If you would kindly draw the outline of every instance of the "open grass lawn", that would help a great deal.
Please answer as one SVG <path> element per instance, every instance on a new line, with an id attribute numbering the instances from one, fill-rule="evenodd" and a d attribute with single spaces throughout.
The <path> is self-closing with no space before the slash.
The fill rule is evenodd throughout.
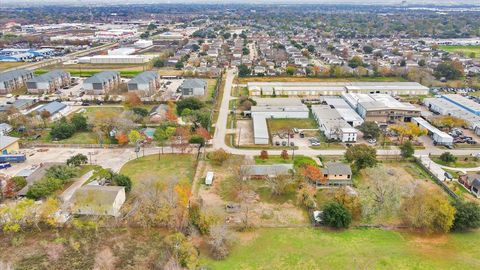
<path id="1" fill-rule="evenodd" d="M 295 155 L 294 159 L 292 161 L 291 151 L 288 151 L 289 155 L 289 158 L 285 160 L 280 156 L 269 156 L 269 158 L 264 160 L 259 157 L 261 156 L 256 156 L 254 157 L 256 165 L 257 164 L 292 164 L 292 163 L 297 167 L 303 164 L 311 164 L 315 165 L 316 163 L 312 158 L 304 156 L 299 155 Z"/>
<path id="2" fill-rule="evenodd" d="M 468 57 L 471 52 L 472 54 L 472 52 L 476 54 L 476 58 L 480 58 L 480 45 L 471 45 L 473 46 L 465 45 L 444 45 L 440 46 L 440 49 L 445 50 L 452 53 L 462 53 L 466 56 Z"/>
<path id="3" fill-rule="evenodd" d="M 294 128 L 301 129 L 314 129 L 318 128 L 318 126 L 314 119 L 309 118 L 305 119 L 268 119 L 267 122 L 268 127 L 271 135 L 279 131 L 286 130 L 290 130 Z"/>
<path id="4" fill-rule="evenodd" d="M 96 112 L 101 111 L 103 112 L 110 111 L 121 114 L 124 110 L 124 108 L 122 107 L 109 107 L 103 106 L 101 107 L 86 107 L 85 109 L 85 113 L 87 117 L 92 117 L 94 116 Z"/>
<path id="5" fill-rule="evenodd" d="M 163 182 L 168 179 L 176 178 L 180 181 L 186 181 L 191 182 L 193 178 L 195 170 L 195 159 L 194 155 L 165 154 L 160 156 L 160 160 L 158 155 L 151 155 L 135 159 L 127 163 L 121 168 L 120 173 L 124 174 L 132 178 L 133 184 L 133 189 L 139 183 L 143 181 L 152 181 L 155 183 Z"/>
<path id="6" fill-rule="evenodd" d="M 457 168 L 471 168 L 478 167 L 480 166 L 480 162 L 477 158 L 469 156 L 458 156 L 457 161 L 448 163 L 441 160 L 440 160 L 439 156 L 432 156 L 431 158 L 434 162 L 445 166 Z"/>
<path id="7" fill-rule="evenodd" d="M 300 77 L 283 77 L 248 77 L 238 78 L 237 81 L 238 84 L 244 84 L 248 82 L 360 82 L 364 81 L 371 82 L 398 82 L 407 81 L 403 78 L 399 77 L 362 77 L 340 78 L 322 78 Z"/>
<path id="8" fill-rule="evenodd" d="M 59 144 L 95 144 L 99 143 L 98 138 L 96 134 L 92 132 L 76 132 L 73 136 L 69 138 L 64 140 L 58 141 Z"/>
<path id="9" fill-rule="evenodd" d="M 13 68 L 26 64 L 25 62 L 0 62 L 0 71 L 3 71 L 8 69 Z"/>
<path id="10" fill-rule="evenodd" d="M 242 239 L 225 261 L 214 261 L 206 257 L 202 257 L 202 264 L 214 270 L 229 269 L 286 269 L 290 270 L 321 269 L 480 269 L 480 261 L 472 251 L 477 249 L 480 244 L 480 232 L 427 237 L 419 237 L 409 234 L 400 232 L 375 229 L 355 229 L 344 231 L 332 231 L 308 228 L 295 228 L 289 229 L 276 228 L 272 229 L 259 229 L 252 233 L 240 234 L 239 238 Z"/>
<path id="11" fill-rule="evenodd" d="M 213 95 L 217 82 L 217 80 L 215 79 L 206 79 L 207 85 L 207 91 L 204 97 L 202 97 L 202 100 L 205 101 L 209 101 L 213 99 Z"/>

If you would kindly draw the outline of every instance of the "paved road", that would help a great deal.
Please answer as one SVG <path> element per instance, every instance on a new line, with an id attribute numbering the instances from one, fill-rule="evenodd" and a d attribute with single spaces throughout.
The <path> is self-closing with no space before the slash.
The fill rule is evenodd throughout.
<path id="1" fill-rule="evenodd" d="M 232 150 L 225 144 L 225 140 L 227 129 L 227 122 L 229 111 L 229 103 L 232 97 L 231 96 L 232 87 L 235 76 L 235 71 L 232 69 L 228 69 L 227 72 L 225 85 L 223 93 L 223 96 L 220 107 L 220 110 L 217 122 L 215 125 L 215 133 L 212 142 L 214 149 L 222 148 L 226 150 Z"/>

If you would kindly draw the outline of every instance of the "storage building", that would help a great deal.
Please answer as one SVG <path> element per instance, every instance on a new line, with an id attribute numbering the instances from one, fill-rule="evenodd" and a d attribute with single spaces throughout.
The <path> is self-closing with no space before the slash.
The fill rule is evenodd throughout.
<path id="1" fill-rule="evenodd" d="M 338 111 L 332 108 L 328 105 L 315 105 L 311 107 L 312 113 L 318 124 L 320 129 L 329 140 L 336 140 L 344 142 L 356 142 L 357 138 L 357 130 L 347 123 L 338 112 Z"/>
<path id="2" fill-rule="evenodd" d="M 424 119 L 420 117 L 416 117 L 412 119 L 412 122 L 425 129 L 428 131 L 428 134 L 433 140 L 436 145 L 453 145 L 453 141 L 454 141 L 453 137 L 430 124 L 429 122 Z"/>

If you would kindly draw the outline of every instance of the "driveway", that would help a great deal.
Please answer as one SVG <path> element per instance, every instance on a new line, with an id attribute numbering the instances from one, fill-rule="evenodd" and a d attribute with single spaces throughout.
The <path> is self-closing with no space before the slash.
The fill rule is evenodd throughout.
<path id="1" fill-rule="evenodd" d="M 83 175 L 79 178 L 71 185 L 60 195 L 60 199 L 66 204 L 68 204 L 73 196 L 73 195 L 78 189 L 84 185 L 93 174 L 93 170 L 92 170 Z"/>

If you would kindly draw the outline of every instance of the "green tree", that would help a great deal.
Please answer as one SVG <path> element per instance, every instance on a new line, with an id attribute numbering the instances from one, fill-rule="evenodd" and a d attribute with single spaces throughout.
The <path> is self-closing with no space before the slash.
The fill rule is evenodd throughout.
<path id="1" fill-rule="evenodd" d="M 371 46 L 367 45 L 366 44 L 363 48 L 364 53 L 369 54 L 371 54 L 373 52 L 373 48 Z"/>
<path id="2" fill-rule="evenodd" d="M 149 112 L 148 110 L 143 108 L 137 107 L 133 108 L 132 107 L 131 111 L 138 115 L 142 117 L 144 117 L 148 116 Z"/>
<path id="3" fill-rule="evenodd" d="M 43 198 L 45 198 L 52 194 L 63 186 L 63 181 L 59 179 L 51 178 L 45 178 L 36 182 L 29 187 L 27 192 L 26 195 L 27 198 L 37 200 Z"/>
<path id="4" fill-rule="evenodd" d="M 147 26 L 147 30 L 150 31 L 157 29 L 157 25 L 153 24 L 155 23 L 151 23 Z"/>
<path id="5" fill-rule="evenodd" d="M 73 156 L 68 159 L 66 163 L 67 165 L 77 167 L 83 164 L 89 163 L 88 162 L 88 157 L 85 155 L 80 153 L 78 154 Z"/>
<path id="6" fill-rule="evenodd" d="M 434 70 L 434 76 L 438 79 L 442 78 L 443 77 L 447 79 L 448 80 L 455 80 L 461 77 L 462 76 L 462 72 L 457 68 L 453 65 L 451 61 L 447 61 L 449 62 L 444 62 L 439 64 Z"/>
<path id="7" fill-rule="evenodd" d="M 74 125 L 69 123 L 65 120 L 62 120 L 55 122 L 50 132 L 51 138 L 61 140 L 69 138 L 74 134 L 76 129 Z"/>
<path id="8" fill-rule="evenodd" d="M 353 168 L 355 172 L 361 171 L 359 170 L 369 167 L 373 167 L 377 164 L 376 153 L 376 149 L 365 144 L 360 144 L 349 147 L 345 153 L 345 158 L 348 162 L 353 163 Z"/>
<path id="9" fill-rule="evenodd" d="M 357 56 L 355 56 L 351 58 L 348 62 L 348 66 L 352 68 L 356 68 L 360 66 L 363 66 L 363 62 L 361 58 L 362 57 Z"/>
<path id="10" fill-rule="evenodd" d="M 193 97 L 187 97 L 189 98 L 185 98 L 177 102 L 176 107 L 177 113 L 178 115 L 182 115 L 183 110 L 187 108 L 193 111 L 196 110 L 198 110 L 204 107 L 205 107 L 205 103 L 201 101 L 197 98 Z"/>
<path id="11" fill-rule="evenodd" d="M 463 231 L 471 229 L 475 229 L 480 228 L 480 207 L 478 203 L 473 202 L 461 201 L 457 201 L 454 205 L 456 212 L 455 211 L 454 221 L 452 229 L 458 231 Z"/>
<path id="12" fill-rule="evenodd" d="M 72 116 L 71 121 L 71 122 L 77 131 L 83 131 L 87 130 L 88 125 L 87 122 L 87 118 L 81 114 L 80 113 L 76 113 Z"/>
<path id="13" fill-rule="evenodd" d="M 421 67 L 422 67 L 426 66 L 426 62 L 425 59 L 422 59 L 418 61 L 418 65 Z"/>
<path id="14" fill-rule="evenodd" d="M 286 73 L 290 76 L 294 75 L 296 70 L 296 68 L 291 66 L 290 66 L 286 68 Z"/>
<path id="15" fill-rule="evenodd" d="M 338 228 L 348 228 L 352 220 L 352 218 L 351 214 L 342 204 L 335 202 L 330 202 L 323 208 L 323 212 L 322 217 L 325 224 L 331 227 Z"/>
<path id="16" fill-rule="evenodd" d="M 400 148 L 402 157 L 407 158 L 409 158 L 413 156 L 414 152 L 414 148 L 412 143 L 410 142 L 412 141 L 407 141 L 401 145 Z"/>
<path id="17" fill-rule="evenodd" d="M 440 160 L 446 163 L 451 163 L 456 161 L 457 159 L 458 158 L 454 156 L 454 155 L 449 152 L 445 152 L 441 154 L 439 158 L 440 158 Z"/>
<path id="18" fill-rule="evenodd" d="M 180 61 L 179 61 L 175 64 L 175 68 L 178 70 L 180 70 L 184 67 L 184 63 Z"/>
<path id="19" fill-rule="evenodd" d="M 363 122 L 358 128 L 363 134 L 365 138 L 369 138 L 378 139 L 378 138 L 381 134 L 381 130 L 379 126 L 374 122 L 370 122 L 366 121 L 368 122 Z"/>
<path id="20" fill-rule="evenodd" d="M 153 66 L 157 68 L 160 68 L 165 66 L 165 62 L 164 59 L 162 59 L 158 57 L 156 58 L 154 58 L 153 61 Z"/>
<path id="21" fill-rule="evenodd" d="M 246 77 L 250 75 L 251 75 L 251 71 L 246 65 L 242 64 L 238 66 L 238 73 L 239 77 Z"/>
<path id="22" fill-rule="evenodd" d="M 114 174 L 112 178 L 112 182 L 116 185 L 125 187 L 125 191 L 128 192 L 130 192 L 132 187 L 132 183 L 131 179 L 127 176 L 122 174 Z"/>
<path id="23" fill-rule="evenodd" d="M 68 166 L 62 165 L 55 165 L 46 170 L 46 172 L 45 176 L 51 178 L 59 179 L 65 182 L 68 180 L 77 176 L 77 169 Z"/>
<path id="24" fill-rule="evenodd" d="M 136 144 L 140 139 L 141 141 L 142 136 L 139 131 L 135 130 L 132 130 L 128 135 L 129 142 L 132 144 Z"/>

